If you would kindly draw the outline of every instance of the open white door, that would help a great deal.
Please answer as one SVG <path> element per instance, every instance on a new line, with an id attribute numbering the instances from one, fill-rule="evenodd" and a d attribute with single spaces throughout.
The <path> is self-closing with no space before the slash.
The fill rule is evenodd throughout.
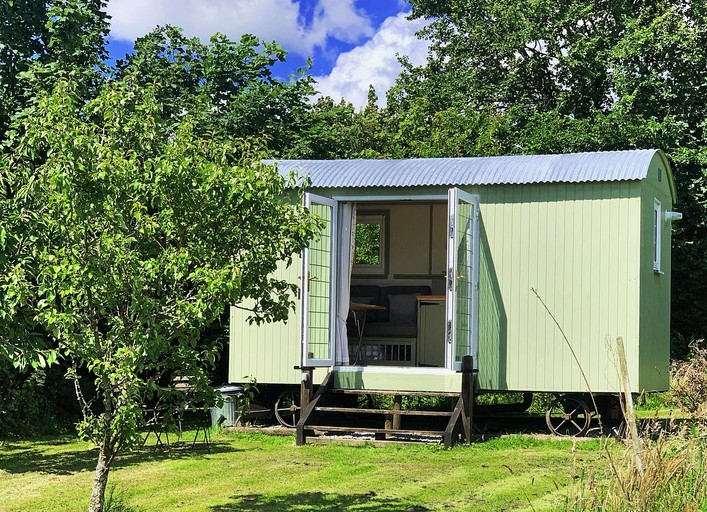
<path id="1" fill-rule="evenodd" d="M 333 366 L 334 352 L 336 305 L 334 287 L 336 272 L 336 232 L 337 202 L 327 198 L 306 193 L 304 199 L 306 207 L 323 221 L 323 226 L 319 237 L 312 241 L 309 248 L 303 253 L 302 296 L 302 366 Z"/>
<path id="2" fill-rule="evenodd" d="M 479 271 L 478 267 L 479 255 L 479 197 L 465 192 L 457 188 L 451 188 L 448 193 L 448 207 L 447 282 L 446 367 L 452 370 L 460 370 L 462 357 L 471 354 L 474 358 L 474 367 L 477 368 L 478 344 L 478 293 Z"/>

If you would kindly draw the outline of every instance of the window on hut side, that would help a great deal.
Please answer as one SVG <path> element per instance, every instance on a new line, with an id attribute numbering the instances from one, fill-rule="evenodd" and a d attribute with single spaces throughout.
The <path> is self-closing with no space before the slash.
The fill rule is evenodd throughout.
<path id="1" fill-rule="evenodd" d="M 370 215 L 362 214 L 358 214 L 356 221 L 355 248 L 355 257 L 354 261 L 353 272 L 359 274 L 383 274 L 385 271 L 385 215 L 381 214 Z"/>
<path id="2" fill-rule="evenodd" d="M 661 215 L 661 202 L 654 198 L 653 221 L 653 270 L 660 273 L 661 267 Z"/>

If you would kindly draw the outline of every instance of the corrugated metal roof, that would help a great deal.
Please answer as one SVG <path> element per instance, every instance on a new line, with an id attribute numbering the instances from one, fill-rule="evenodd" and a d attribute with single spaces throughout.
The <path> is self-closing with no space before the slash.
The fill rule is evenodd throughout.
<path id="1" fill-rule="evenodd" d="M 454 158 L 434 158 L 391 160 L 281 160 L 277 161 L 279 171 L 284 177 L 293 171 L 310 176 L 313 188 L 400 187 L 446 185 L 473 185 L 594 182 L 609 181 L 640 180 L 646 177 L 651 160 L 659 150 L 620 151 L 543 155 Z"/>

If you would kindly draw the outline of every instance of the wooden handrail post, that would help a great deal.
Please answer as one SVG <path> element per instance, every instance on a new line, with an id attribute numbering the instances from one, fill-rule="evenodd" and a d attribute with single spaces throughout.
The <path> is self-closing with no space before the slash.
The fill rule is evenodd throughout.
<path id="1" fill-rule="evenodd" d="M 322 400 L 322 398 L 333 385 L 333 375 L 331 371 L 328 372 L 320 384 L 316 393 L 312 395 L 313 386 L 312 382 L 314 367 L 309 367 L 301 368 L 295 367 L 302 370 L 301 400 L 300 407 L 301 416 L 296 426 L 296 442 L 297 446 L 305 444 L 308 433 L 306 426 L 307 422 L 311 420 L 318 403 Z"/>
<path id="2" fill-rule="evenodd" d="M 300 410 L 304 413 L 307 409 L 312 398 L 313 388 L 313 383 L 312 385 L 314 368 L 309 366 L 307 367 L 301 367 L 301 378 L 300 401 Z"/>
<path id="3" fill-rule="evenodd" d="M 387 430 L 399 430 L 401 427 L 401 415 L 396 413 L 396 412 L 401 410 L 402 399 L 402 395 L 398 395 L 394 395 L 394 399 L 392 411 L 392 414 L 386 414 L 385 419 L 384 428 Z M 384 439 L 387 437 L 384 435 L 379 438 Z"/>
<path id="4" fill-rule="evenodd" d="M 392 430 L 399 430 L 401 427 L 401 415 L 394 412 L 392 419 Z M 402 403 L 402 395 L 394 395 L 393 411 L 400 411 Z"/>
<path id="5" fill-rule="evenodd" d="M 462 357 L 462 366 L 461 370 L 462 376 L 462 385 L 461 396 L 463 404 L 462 413 L 463 436 L 467 444 L 471 443 L 471 439 L 473 423 L 473 407 L 475 387 L 473 364 L 473 357 L 469 355 Z"/>

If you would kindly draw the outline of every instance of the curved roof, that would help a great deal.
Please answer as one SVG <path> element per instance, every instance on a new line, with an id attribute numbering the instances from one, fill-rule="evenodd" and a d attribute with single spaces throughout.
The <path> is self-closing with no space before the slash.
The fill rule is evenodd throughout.
<path id="1" fill-rule="evenodd" d="M 276 160 L 280 172 L 284 177 L 292 171 L 308 175 L 314 188 L 404 187 L 445 185 L 449 186 L 548 183 L 570 183 L 639 180 L 646 178 L 652 158 L 658 153 L 669 170 L 666 158 L 661 150 L 638 150 L 597 152 L 544 155 L 450 158 L 433 158 L 390 160 Z M 671 190 L 674 190 L 671 176 Z"/>

